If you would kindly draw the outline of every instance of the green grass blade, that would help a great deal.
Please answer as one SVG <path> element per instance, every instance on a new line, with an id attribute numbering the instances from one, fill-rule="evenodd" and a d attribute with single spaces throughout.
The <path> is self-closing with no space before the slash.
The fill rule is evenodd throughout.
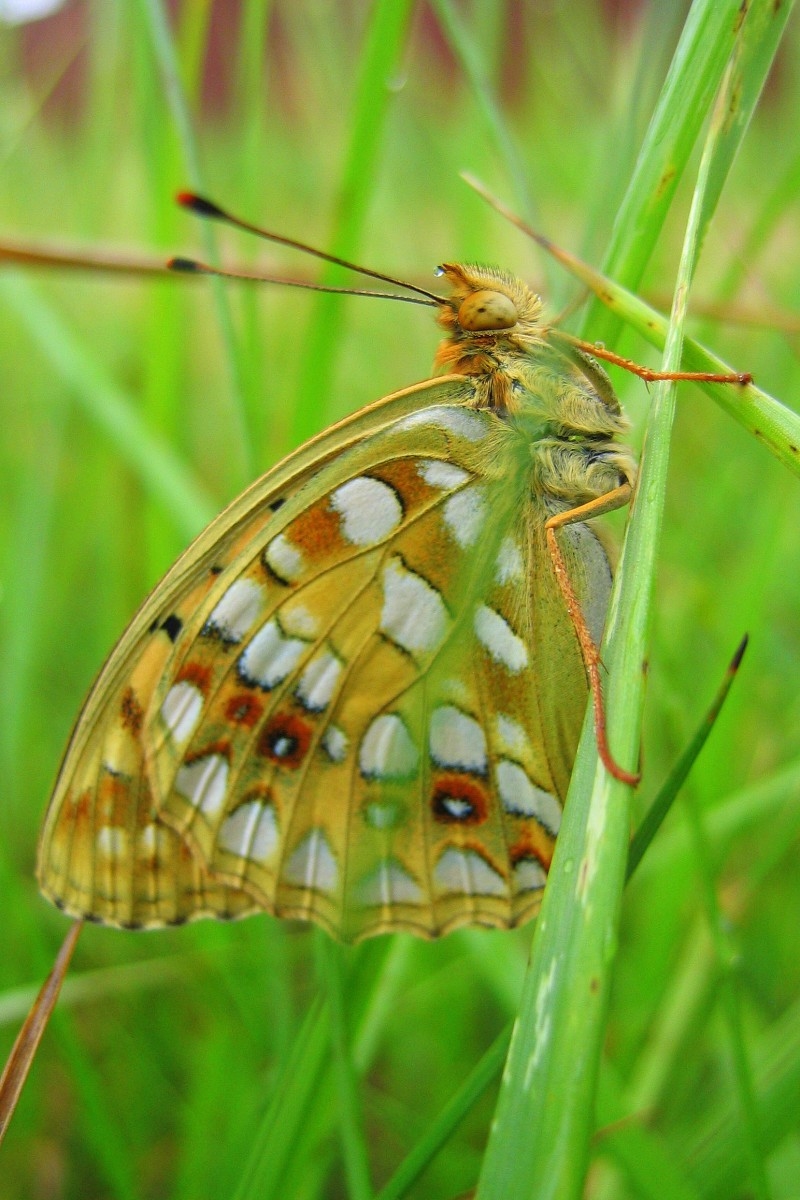
<path id="1" fill-rule="evenodd" d="M 476 39 L 472 37 L 467 23 L 451 0 L 435 0 L 434 7 L 441 21 L 449 42 L 461 65 L 463 73 L 476 99 L 478 110 L 497 149 L 510 174 L 515 194 L 527 217 L 533 220 L 537 210 L 526 167 L 515 140 L 485 72 L 485 57 Z"/>
<path id="2" fill-rule="evenodd" d="M 676 1164 L 671 1147 L 646 1127 L 647 1114 L 628 1114 L 625 1109 L 620 1082 L 606 1063 L 600 1074 L 597 1101 L 597 1115 L 600 1128 L 597 1139 L 602 1151 L 616 1163 L 624 1179 L 629 1194 L 640 1200 L 699 1200 L 699 1193 L 680 1166 Z"/>
<path id="3" fill-rule="evenodd" d="M 108 376 L 98 360 L 90 355 L 63 321 L 43 299 L 27 279 L 18 276 L 0 279 L 0 293 L 14 310 L 42 352 L 70 387 L 75 398 L 87 415 L 105 434 L 121 457 L 139 477 L 144 485 L 163 505 L 166 512 L 184 536 L 191 537 L 212 518 L 218 506 L 191 477 L 185 466 L 142 422 L 133 403 Z"/>
<path id="4" fill-rule="evenodd" d="M 370 1176 L 369 1157 L 364 1131 L 358 1084 L 351 1051 L 351 1040 L 348 1029 L 343 972 L 343 949 L 325 934 L 320 934 L 316 941 L 322 964 L 321 974 L 325 982 L 329 1002 L 332 1058 L 336 1092 L 338 1118 L 349 1197 L 353 1200 L 371 1200 L 373 1193 Z"/>
<path id="5" fill-rule="evenodd" d="M 755 1080 L 764 1146 L 767 1151 L 776 1149 L 795 1130 L 800 1093 L 800 1004 L 795 1002 L 757 1038 L 754 1048 L 758 1065 Z M 728 1082 L 717 1088 L 716 1102 L 708 1115 L 691 1129 L 689 1136 L 682 1139 L 676 1150 L 704 1200 L 725 1200 L 741 1191 L 742 1180 L 747 1167 L 747 1149 L 743 1143 L 739 1114 Z"/>
<path id="6" fill-rule="evenodd" d="M 742 18 L 741 0 L 694 0 L 623 200 L 618 211 L 604 263 L 604 272 L 631 288 L 637 288 L 657 240 L 726 65 L 734 49 Z M 597 303 L 586 314 L 584 325 L 597 339 L 614 344 L 619 323 Z"/>
<path id="7" fill-rule="evenodd" d="M 255 475 L 250 449 L 252 441 L 246 426 L 244 404 L 245 389 L 242 377 L 242 369 L 225 281 L 213 276 L 210 281 L 227 364 L 230 398 L 226 412 L 229 442 L 224 460 L 227 464 L 231 490 L 238 490 Z M 139 0 L 140 11 L 150 33 L 154 52 L 164 83 L 165 93 L 184 158 L 188 186 L 199 193 L 204 191 L 200 157 L 184 92 L 171 32 L 161 0 Z M 214 265 L 219 261 L 215 234 L 211 222 L 203 221 L 201 232 L 207 256 Z"/>
<path id="8" fill-rule="evenodd" d="M 800 474 L 800 416 L 753 383 L 743 386 L 715 383 L 697 383 L 699 387 L 745 429 L 755 437 L 786 467 L 795 474 Z M 587 264 L 545 240 L 541 242 L 563 265 L 596 293 L 604 305 L 656 347 L 664 349 L 669 321 L 639 298 Z M 684 341 L 680 370 L 735 374 L 737 369 L 732 367 L 699 343 L 687 337 Z"/>
<path id="9" fill-rule="evenodd" d="M 332 254 L 352 260 L 357 257 L 358 245 L 367 219 L 369 199 L 374 191 L 382 136 L 391 98 L 389 83 L 403 51 L 413 0 L 373 0 L 354 104 L 350 142 L 340 185 L 335 226 L 329 249 Z M 328 401 L 344 317 L 343 296 L 320 295 L 315 298 L 314 312 L 308 334 L 293 424 L 293 441 L 301 442 L 319 429 L 321 416 L 330 415 Z M 322 283 L 334 283 L 340 278 L 335 269 L 329 269 L 322 275 Z"/>
<path id="10" fill-rule="evenodd" d="M 724 679 L 709 709 L 692 738 L 654 799 L 631 841 L 628 858 L 627 875 L 628 880 L 638 866 L 670 809 L 678 792 L 681 788 L 712 730 L 738 671 L 747 643 L 745 636 L 729 666 Z"/>
<path id="11" fill-rule="evenodd" d="M 330 1015 L 327 1007 L 319 998 L 309 1009 L 301 1029 L 296 1038 L 291 1053 L 271 1091 L 271 1099 L 253 1136 L 250 1157 L 245 1166 L 233 1200 L 263 1200 L 284 1195 L 282 1188 L 284 1175 L 294 1151 L 299 1127 L 304 1124 L 313 1093 L 320 1089 L 320 1079 L 327 1063 L 330 1041 Z"/>
<path id="12" fill-rule="evenodd" d="M 598 766 L 593 730 L 586 722 L 550 876 L 534 937 L 531 963 L 503 1079 L 493 1132 L 487 1149 L 477 1195 L 478 1200 L 498 1200 L 506 1196 L 576 1198 L 582 1193 L 591 1136 L 596 1081 L 607 1007 L 611 965 L 627 852 L 628 790 Z M 669 441 L 675 406 L 673 382 L 663 381 L 655 387 L 637 491 L 610 614 L 603 658 L 609 667 L 608 709 L 612 751 L 622 765 L 629 764 L 639 740 L 650 598 L 666 488 Z M 721 93 L 703 156 L 686 231 L 664 361 L 665 372 L 680 362 L 687 293 L 693 276 L 704 190 L 714 153 L 724 97 Z"/>
<path id="13" fill-rule="evenodd" d="M 406 1156 L 393 1175 L 376 1196 L 375 1200 L 401 1200 L 407 1193 L 472 1107 L 499 1074 L 508 1051 L 511 1031 L 509 1027 L 503 1030 L 472 1070 L 465 1081 L 440 1112 L 431 1126 Z"/>

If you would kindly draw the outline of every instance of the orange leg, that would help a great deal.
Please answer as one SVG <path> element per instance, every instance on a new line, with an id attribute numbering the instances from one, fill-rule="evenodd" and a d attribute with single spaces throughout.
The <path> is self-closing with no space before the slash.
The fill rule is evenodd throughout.
<path id="1" fill-rule="evenodd" d="M 744 386 L 752 384 L 752 375 L 748 373 L 719 373 L 679 371 L 675 372 L 661 372 L 644 366 L 632 360 L 622 357 L 600 345 L 582 340 L 559 330 L 557 335 L 594 358 L 599 358 L 619 366 L 648 382 L 663 380 L 706 382 L 729 384 Z"/>
<path id="2" fill-rule="evenodd" d="M 623 506 L 630 501 L 632 487 L 626 483 L 603 496 L 549 518 L 545 524 L 545 535 L 556 578 L 563 596 L 579 642 L 592 696 L 597 745 L 600 758 L 606 768 L 613 777 L 632 786 L 637 785 L 642 776 L 627 771 L 616 763 L 608 745 L 600 669 L 601 663 L 599 652 L 590 634 L 579 602 L 571 583 L 556 535 L 557 530 L 569 524 L 580 522 Z"/>

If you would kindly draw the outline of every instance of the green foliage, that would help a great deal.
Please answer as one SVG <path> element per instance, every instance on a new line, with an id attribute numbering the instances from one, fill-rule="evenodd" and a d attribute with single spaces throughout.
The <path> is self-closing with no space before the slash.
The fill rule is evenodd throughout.
<path id="1" fill-rule="evenodd" d="M 609 5 L 391 3 L 254 0 L 239 6 L 189 1 L 171 26 L 158 0 L 73 5 L 83 28 L 57 17 L 28 28 L 0 29 L 0 225 L 5 237 L 120 248 L 149 261 L 180 252 L 315 279 L 314 265 L 194 221 L 171 204 L 174 191 L 191 185 L 267 226 L 426 285 L 439 260 L 495 261 L 545 285 L 555 312 L 575 286 L 460 181 L 469 169 L 555 240 L 668 310 L 708 119 L 724 68 L 735 51 L 741 75 L 709 174 L 686 332 L 789 406 L 797 390 L 797 148 L 780 133 L 797 127 L 798 29 L 789 23 L 773 75 L 766 73 L 792 5 L 695 3 L 682 35 L 683 4 L 658 4 L 612 23 Z M 800 970 L 796 948 L 800 691 L 797 481 L 791 474 L 793 413 L 759 436 L 767 406 L 731 414 L 681 385 L 668 467 L 659 465 L 658 515 L 625 553 L 625 574 L 641 591 L 644 630 L 654 570 L 641 785 L 631 802 L 636 823 L 690 738 L 745 630 L 752 643 L 728 703 L 670 815 L 620 901 L 628 820 L 624 797 L 610 787 L 599 812 L 577 800 L 595 777 L 588 738 L 524 1001 L 516 1041 L 533 1067 L 507 1074 L 501 1111 L 514 1114 L 505 1193 L 485 1174 L 482 1195 L 792 1199 L 800 1176 Z M 0 1156 L 0 1200 L 32 1197 L 451 1198 L 478 1183 L 511 1021 L 519 1010 L 532 931 L 459 933 L 429 945 L 401 935 L 345 951 L 312 930 L 263 917 L 142 936 L 89 928 Z M 0 359 L 3 365 L 0 516 L 0 895 L 0 1058 L 64 934 L 64 920 L 38 897 L 32 877 L 36 833 L 61 751 L 85 690 L 133 609 L 187 541 L 249 478 L 333 418 L 428 374 L 437 331 L 417 308 L 186 278 L 6 270 L 0 274 Z M 592 303 L 583 334 L 658 365 L 621 316 L 654 333 L 646 312 L 615 291 L 612 314 Z M 639 708 L 628 684 L 609 689 L 611 732 L 636 747 Z M 639 446 L 651 401 L 642 383 L 614 371 Z M 573 892 L 588 848 L 602 871 L 584 924 Z M 559 951 L 576 968 L 542 991 L 541 979 Z M 670 421 L 648 432 L 648 455 L 665 453 Z M 559 1052 L 539 1069 L 553 1029 L 563 1031 Z"/>

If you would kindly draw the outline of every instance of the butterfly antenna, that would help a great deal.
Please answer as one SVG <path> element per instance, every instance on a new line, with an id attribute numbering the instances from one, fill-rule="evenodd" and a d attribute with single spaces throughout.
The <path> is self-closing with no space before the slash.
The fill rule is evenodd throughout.
<path id="1" fill-rule="evenodd" d="M 441 307 L 447 301 L 434 293 L 384 273 L 363 267 L 340 257 L 319 250 L 305 243 L 270 231 L 235 216 L 208 199 L 191 192 L 178 192 L 176 199 L 178 204 L 201 217 L 222 222 L 242 231 L 249 232 L 263 239 L 298 250 L 309 255 L 360 274 L 404 289 L 425 298 L 423 302 L 391 293 L 359 292 L 355 294 L 380 296 Z M 172 259 L 169 265 L 171 270 L 194 271 L 209 274 L 231 274 L 206 267 L 187 259 Z M 308 287 L 313 290 L 353 294 L 351 289 L 302 284 L 296 281 L 282 279 L 271 281 L 293 286 Z M 242 274 L 229 276 L 236 278 L 254 279 L 259 277 L 252 275 Z"/>

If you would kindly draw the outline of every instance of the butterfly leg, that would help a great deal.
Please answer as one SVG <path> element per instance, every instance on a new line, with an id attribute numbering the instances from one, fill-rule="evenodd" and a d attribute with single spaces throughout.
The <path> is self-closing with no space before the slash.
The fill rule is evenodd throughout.
<path id="1" fill-rule="evenodd" d="M 576 507 L 554 515 L 545 522 L 545 535 L 556 578 L 578 639 L 592 695 L 598 753 L 603 764 L 613 777 L 632 786 L 639 783 L 641 776 L 627 771 L 615 761 L 608 746 L 600 669 L 601 663 L 599 651 L 587 626 L 580 603 L 572 585 L 556 535 L 557 530 L 567 525 L 584 521 L 626 505 L 632 496 L 631 484 L 625 483 L 608 493 Z"/>

